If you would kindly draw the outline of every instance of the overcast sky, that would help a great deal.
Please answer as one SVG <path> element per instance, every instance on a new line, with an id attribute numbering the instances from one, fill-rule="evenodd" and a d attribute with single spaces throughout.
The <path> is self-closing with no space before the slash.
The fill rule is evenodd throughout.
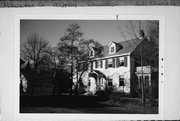
<path id="1" fill-rule="evenodd" d="M 74 22 L 78 23 L 81 27 L 81 31 L 84 33 L 83 38 L 88 39 L 94 39 L 98 41 L 103 45 L 107 45 L 112 41 L 118 42 L 126 40 L 122 37 L 121 32 L 125 32 L 129 30 L 127 30 L 127 25 L 129 25 L 129 22 L 127 21 L 111 20 L 75 20 L 77 21 L 69 20 L 21 20 L 20 27 L 20 40 L 21 44 L 25 41 L 27 40 L 27 36 L 32 32 L 35 32 L 42 36 L 47 40 L 48 40 L 50 44 L 52 47 L 56 46 L 59 41 L 59 37 L 60 39 L 64 34 L 65 33 L 68 26 Z M 133 21 L 134 25 L 138 27 L 138 21 Z M 145 22 L 141 22 L 142 24 Z"/>

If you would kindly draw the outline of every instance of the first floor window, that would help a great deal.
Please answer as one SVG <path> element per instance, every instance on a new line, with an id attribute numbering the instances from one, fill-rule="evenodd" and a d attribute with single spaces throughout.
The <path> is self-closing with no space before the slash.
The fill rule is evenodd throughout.
<path id="1" fill-rule="evenodd" d="M 124 86 L 124 75 L 121 75 L 119 78 L 119 86 Z"/>
<path id="2" fill-rule="evenodd" d="M 145 76 L 145 81 L 149 81 L 149 76 Z"/>
<path id="3" fill-rule="evenodd" d="M 103 78 L 100 79 L 100 84 L 103 85 Z"/>
<path id="4" fill-rule="evenodd" d="M 91 83 L 89 79 L 88 86 L 91 86 Z"/>
<path id="5" fill-rule="evenodd" d="M 149 80 L 149 76 L 147 76 L 149 75 L 145 76 L 144 84 L 145 86 L 149 86 L 150 84 Z"/>
<path id="6" fill-rule="evenodd" d="M 112 79 L 108 79 L 108 86 L 112 86 L 113 84 Z"/>

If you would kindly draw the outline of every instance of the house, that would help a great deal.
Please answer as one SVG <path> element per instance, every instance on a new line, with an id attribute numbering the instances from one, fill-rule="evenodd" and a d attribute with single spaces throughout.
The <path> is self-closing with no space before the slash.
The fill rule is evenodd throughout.
<path id="1" fill-rule="evenodd" d="M 139 38 L 125 41 L 123 41 L 118 43 L 113 41 L 111 42 L 107 45 L 100 48 L 91 47 L 89 54 L 89 67 L 87 72 L 83 78 L 85 84 L 88 88 L 86 89 L 90 92 L 94 94 L 98 90 L 102 90 L 106 88 L 107 87 L 114 87 L 117 91 L 122 92 L 128 94 L 132 93 L 134 88 L 138 87 L 138 77 L 141 75 L 137 75 L 136 71 L 136 67 L 142 66 L 141 65 L 141 52 L 143 46 L 143 51 L 146 52 L 146 53 L 143 53 L 143 57 L 144 57 L 148 50 L 148 47 L 152 47 L 151 43 L 148 40 L 144 35 Z M 143 64 L 145 66 L 149 66 L 149 65 L 148 61 L 144 61 Z"/>
<path id="2" fill-rule="evenodd" d="M 27 92 L 27 88 L 28 82 L 25 76 L 24 75 L 24 71 L 27 65 L 27 64 L 24 60 L 20 58 L 20 93 L 26 93 Z"/>

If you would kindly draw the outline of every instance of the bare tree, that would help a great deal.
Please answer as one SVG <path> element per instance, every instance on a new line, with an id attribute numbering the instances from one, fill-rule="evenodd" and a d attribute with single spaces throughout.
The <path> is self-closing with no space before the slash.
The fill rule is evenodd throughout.
<path id="1" fill-rule="evenodd" d="M 149 45 L 144 45 L 146 44 L 142 42 L 141 45 L 140 49 L 139 49 L 135 52 L 136 56 L 135 62 L 142 66 L 145 65 L 150 65 L 152 67 L 157 69 L 158 71 L 158 66 L 159 48 L 159 22 L 157 21 L 148 21 L 144 22 L 140 21 L 129 21 L 129 25 L 126 26 L 127 30 L 128 31 L 121 31 L 120 33 L 125 40 L 128 38 L 132 39 L 136 39 L 140 36 L 139 35 L 140 30 L 142 35 L 142 30 L 146 33 L 146 37 L 147 37 L 149 41 Z M 142 103 L 144 106 L 145 97 L 144 90 L 143 92 L 144 88 L 143 80 L 141 81 L 142 95 Z M 134 44 L 137 45 L 137 42 L 136 44 L 134 40 Z M 128 40 L 127 43 L 131 46 L 128 42 Z M 143 23 L 145 24 L 142 24 Z"/>
<path id="2" fill-rule="evenodd" d="M 28 37 L 27 38 L 27 39 L 22 45 L 21 51 L 21 55 L 23 58 L 27 60 L 31 63 L 32 63 L 33 67 L 33 72 L 34 70 L 33 76 L 34 74 L 33 78 L 34 77 L 31 81 L 32 81 L 31 84 L 32 94 L 34 91 L 34 82 L 35 82 L 37 78 L 36 78 L 37 73 L 36 72 L 39 66 L 44 63 L 47 58 L 47 55 L 50 49 L 49 44 L 48 42 L 44 40 L 44 38 L 40 36 L 36 33 L 32 32 L 34 33 L 30 33 Z"/>

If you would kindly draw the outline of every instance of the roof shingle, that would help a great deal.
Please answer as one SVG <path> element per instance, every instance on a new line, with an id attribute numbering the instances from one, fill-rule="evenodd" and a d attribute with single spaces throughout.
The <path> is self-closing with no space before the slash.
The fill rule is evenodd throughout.
<path id="1" fill-rule="evenodd" d="M 99 58 L 111 56 L 116 55 L 120 55 L 133 52 L 136 47 L 140 44 L 141 40 L 139 39 L 134 39 L 130 40 L 124 41 L 117 43 L 118 44 L 122 45 L 122 49 L 118 50 L 117 52 L 113 54 L 109 54 L 109 46 L 108 45 L 104 46 L 103 47 L 100 54 L 95 55 L 94 58 Z"/>

